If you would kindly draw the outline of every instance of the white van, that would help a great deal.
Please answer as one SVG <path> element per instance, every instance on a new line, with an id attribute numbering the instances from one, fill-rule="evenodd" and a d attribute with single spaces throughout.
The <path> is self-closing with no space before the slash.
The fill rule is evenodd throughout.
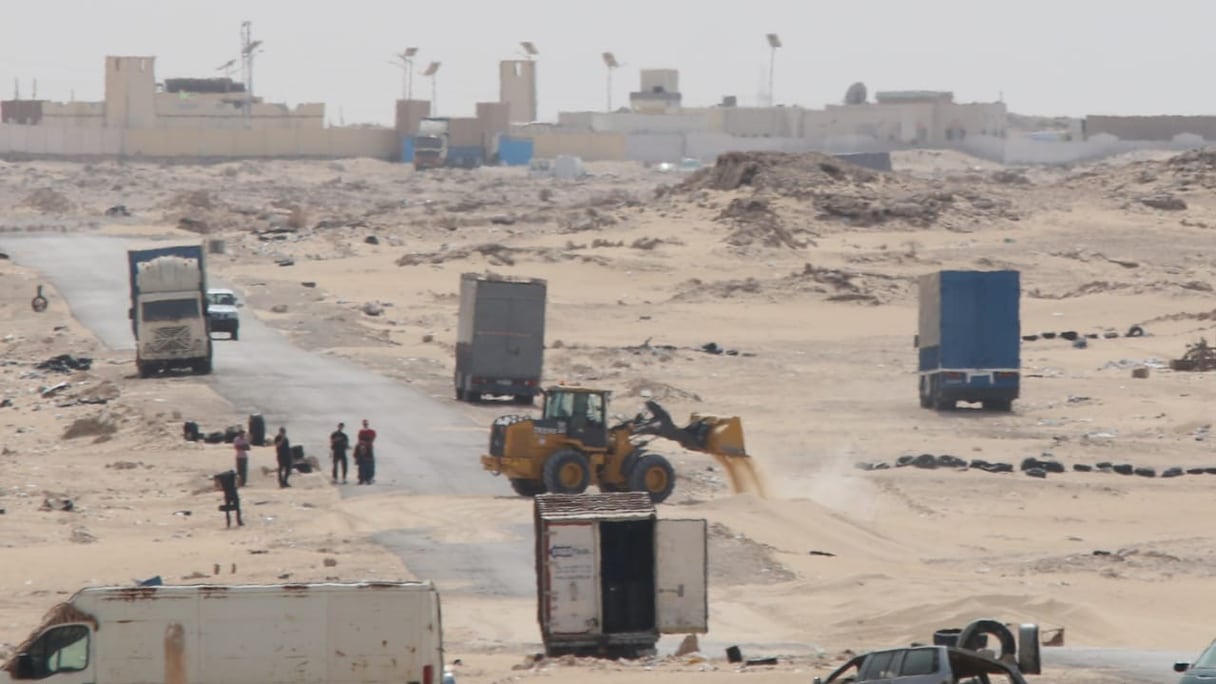
<path id="1" fill-rule="evenodd" d="M 444 674 L 439 595 L 431 582 L 342 583 L 226 586 L 218 585 L 85 588 L 49 612 L 43 623 L 0 671 L 0 683 L 36 681 L 52 684 L 209 684 L 349 683 L 440 684 Z"/>

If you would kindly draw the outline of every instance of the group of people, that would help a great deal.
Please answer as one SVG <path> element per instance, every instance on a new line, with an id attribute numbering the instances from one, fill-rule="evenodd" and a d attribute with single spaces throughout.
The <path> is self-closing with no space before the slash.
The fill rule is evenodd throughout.
<path id="1" fill-rule="evenodd" d="M 370 485 L 374 483 L 375 469 L 374 444 L 377 432 L 371 428 L 368 420 L 364 419 L 356 437 L 356 443 L 353 454 L 357 473 L 357 484 Z M 347 484 L 348 468 L 347 453 L 350 449 L 350 440 L 344 430 L 344 423 L 339 423 L 336 430 L 329 436 L 332 462 L 332 482 L 338 484 L 340 471 L 342 484 Z M 273 441 L 276 453 L 279 488 L 290 488 L 289 479 L 294 467 L 292 448 L 285 427 L 280 427 Z M 250 444 L 244 429 L 240 429 L 233 442 L 235 452 L 238 486 L 243 487 L 247 481 Z"/>
<path id="2" fill-rule="evenodd" d="M 357 434 L 357 442 L 353 453 L 357 474 L 357 484 L 369 485 L 374 483 L 375 468 L 374 451 L 374 442 L 376 438 L 376 431 L 370 427 L 368 419 L 363 419 L 361 428 Z M 341 471 L 341 484 L 347 484 L 348 465 L 347 452 L 350 448 L 350 441 L 344 430 L 344 423 L 339 423 L 336 430 L 330 435 L 332 466 L 332 480 L 335 484 L 339 482 L 339 468 Z"/>

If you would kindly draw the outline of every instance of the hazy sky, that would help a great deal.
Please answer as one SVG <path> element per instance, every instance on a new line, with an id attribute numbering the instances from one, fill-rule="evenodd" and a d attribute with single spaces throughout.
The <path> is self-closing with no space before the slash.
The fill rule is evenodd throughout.
<path id="1" fill-rule="evenodd" d="M 255 89 L 269 101 L 325 102 L 330 121 L 389 123 L 402 87 L 401 71 L 388 64 L 392 54 L 408 46 L 420 47 L 417 71 L 433 60 L 442 62 L 438 80 L 440 114 L 472 116 L 475 101 L 497 100 L 497 61 L 519 55 L 518 41 L 529 40 L 537 44 L 541 117 L 552 120 L 559 110 L 603 110 L 607 83 L 600 53 L 610 49 L 623 64 L 614 77 L 613 106 L 621 106 L 637 85 L 639 68 L 678 68 L 685 105 L 710 105 L 729 93 L 752 105 L 767 82 L 769 52 L 764 34 L 777 31 L 786 46 L 778 50 L 775 73 L 777 102 L 815 107 L 840 101 L 848 85 L 861 79 L 870 89 L 952 89 L 958 101 L 994 101 L 1002 94 L 1013 112 L 1078 116 L 1089 114 L 1216 114 L 1209 73 L 1215 61 L 1216 0 L 1107 1 L 873 0 L 489 0 L 204 0 L 8 0 L 0 31 L 0 94 L 8 98 L 17 77 L 26 98 L 36 77 L 40 99 L 101 100 L 105 54 L 157 56 L 157 78 L 219 76 L 218 66 L 238 55 L 240 23 L 249 19 L 265 50 L 256 60 Z M 430 98 L 429 79 L 415 77 L 414 97 Z"/>

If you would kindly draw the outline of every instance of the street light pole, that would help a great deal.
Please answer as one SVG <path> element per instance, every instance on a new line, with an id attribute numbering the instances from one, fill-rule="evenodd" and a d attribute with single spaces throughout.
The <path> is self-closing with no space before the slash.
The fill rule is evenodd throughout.
<path id="1" fill-rule="evenodd" d="M 607 70 L 607 81 L 606 112 L 612 112 L 612 75 L 614 70 L 620 66 L 612 52 L 602 52 L 602 58 Z"/>
<path id="2" fill-rule="evenodd" d="M 777 50 L 782 44 L 777 34 L 773 33 L 768 33 L 766 37 L 770 47 L 770 59 L 769 82 L 768 94 L 769 98 L 769 107 L 775 106 L 774 85 L 775 56 Z"/>

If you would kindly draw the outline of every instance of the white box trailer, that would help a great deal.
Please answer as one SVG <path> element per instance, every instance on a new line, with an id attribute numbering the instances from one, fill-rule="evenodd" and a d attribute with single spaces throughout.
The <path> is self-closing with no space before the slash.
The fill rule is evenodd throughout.
<path id="1" fill-rule="evenodd" d="M 209 684 L 350 683 L 439 684 L 444 675 L 439 596 L 431 582 L 340 583 L 224 586 L 217 585 L 85 588 L 49 612 L 43 623 L 0 671 L 0 683 L 35 681 L 51 684 Z"/>
<path id="2" fill-rule="evenodd" d="M 707 525 L 704 519 L 658 519 L 654 505 L 646 492 L 568 495 L 546 494 L 535 496 L 534 511 L 538 597 L 538 619 L 548 656 L 571 654 L 633 657 L 654 648 L 661 634 L 707 633 L 708 629 L 707 576 Z"/>

